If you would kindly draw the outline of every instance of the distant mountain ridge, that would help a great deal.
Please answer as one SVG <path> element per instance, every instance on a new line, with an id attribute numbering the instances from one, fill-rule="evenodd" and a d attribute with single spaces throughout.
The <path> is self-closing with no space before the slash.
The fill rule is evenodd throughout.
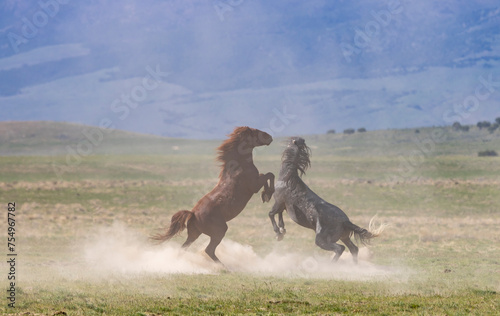
<path id="1" fill-rule="evenodd" d="M 281 135 L 296 133 L 321 133 L 331 128 L 341 129 L 358 126 L 370 129 L 398 128 L 449 124 L 446 113 L 459 111 L 469 96 L 474 95 L 480 77 L 492 76 L 495 83 L 500 82 L 500 6 L 496 0 L 468 1 L 463 0 L 374 2 L 366 0 L 354 2 L 296 1 L 167 1 L 153 0 L 146 3 L 137 0 L 113 1 L 68 2 L 55 0 L 6 0 L 0 6 L 0 120 L 44 120 L 67 121 L 96 125 L 103 119 L 111 119 L 118 129 L 166 136 L 194 138 L 221 138 L 236 125 L 251 125 Z M 495 116 L 500 98 L 500 88 L 495 87 L 495 92 L 461 118 L 464 124 Z M 158 69 L 162 75 L 157 86 L 147 79 L 149 69 Z M 281 122 L 277 111 L 286 112 L 298 119 Z M 273 128 L 272 120 L 284 128 Z M 130 114 L 123 118 L 125 106 Z"/>

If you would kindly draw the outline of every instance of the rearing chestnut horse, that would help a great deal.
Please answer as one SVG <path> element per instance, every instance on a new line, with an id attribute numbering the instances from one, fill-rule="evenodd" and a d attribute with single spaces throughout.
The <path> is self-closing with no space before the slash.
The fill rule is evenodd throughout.
<path id="1" fill-rule="evenodd" d="M 260 174 L 253 162 L 252 152 L 254 147 L 268 145 L 273 141 L 272 136 L 262 131 L 247 127 L 237 127 L 219 147 L 217 160 L 222 163 L 222 169 L 219 176 L 219 181 L 212 191 L 201 198 L 191 211 L 181 210 L 172 216 L 170 227 L 163 233 L 152 236 L 151 239 L 161 242 L 167 241 L 187 227 L 188 236 L 181 248 L 186 248 L 190 245 L 203 233 L 210 237 L 210 242 L 204 251 L 216 262 L 221 263 L 215 254 L 215 250 L 225 235 L 228 228 L 226 223 L 238 215 L 244 208 L 252 196 L 263 187 L 262 198 L 263 202 L 268 202 L 274 192 L 274 177 L 273 173 Z"/>

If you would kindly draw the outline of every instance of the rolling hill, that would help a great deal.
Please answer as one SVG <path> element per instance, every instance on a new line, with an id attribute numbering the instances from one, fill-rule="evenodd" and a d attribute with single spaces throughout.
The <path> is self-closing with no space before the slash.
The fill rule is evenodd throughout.
<path id="1" fill-rule="evenodd" d="M 96 127 L 71 123 L 43 121 L 28 121 L 20 122 L 15 121 L 11 122 L 0 122 L 0 156 L 45 155 L 66 155 L 74 153 L 84 156 L 99 154 L 134 154 L 138 155 L 151 154 L 175 154 L 181 152 L 185 154 L 197 152 L 204 154 L 208 154 L 210 141 L 202 141 L 172 138 L 149 135 L 117 130 L 100 129 Z"/>
<path id="2" fill-rule="evenodd" d="M 215 148 L 219 145 L 221 140 L 197 140 L 165 137 L 135 133 L 119 130 L 106 130 L 91 126 L 69 123 L 42 121 L 27 121 L 23 122 L 0 122 L 0 156 L 47 155 L 57 156 L 64 155 L 81 155 L 79 156 L 120 154 L 135 155 L 215 155 Z M 390 157 L 398 156 L 402 157 L 452 155 L 476 156 L 479 150 L 493 150 L 500 151 L 500 131 L 492 133 L 485 130 L 480 130 L 474 126 L 467 132 L 453 131 L 451 127 L 431 127 L 416 129 L 401 129 L 370 131 L 351 135 L 342 134 L 302 135 L 313 151 L 313 156 L 329 155 L 347 157 L 385 156 Z M 271 146 L 256 149 L 256 155 L 281 155 L 284 137 L 277 137 Z"/>

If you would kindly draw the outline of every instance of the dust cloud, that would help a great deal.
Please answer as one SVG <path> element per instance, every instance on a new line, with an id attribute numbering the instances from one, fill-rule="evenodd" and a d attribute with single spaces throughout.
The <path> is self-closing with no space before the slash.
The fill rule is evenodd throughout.
<path id="1" fill-rule="evenodd" d="M 354 265 L 350 254 L 346 252 L 336 264 L 332 264 L 328 253 L 319 251 L 315 255 L 296 253 L 282 253 L 278 249 L 263 256 L 256 253 L 251 246 L 242 244 L 225 238 L 216 250 L 217 255 L 224 264 L 225 268 L 215 263 L 202 251 L 208 242 L 208 236 L 191 246 L 188 251 L 182 250 L 180 244 L 172 241 L 159 245 L 151 245 L 146 237 L 120 223 L 115 223 L 111 226 L 100 228 L 94 238 L 86 242 L 84 246 L 84 260 L 88 268 L 97 270 L 102 274 L 112 274 L 121 273 L 129 275 L 134 273 L 141 274 L 145 273 L 158 274 L 217 274 L 226 270 L 236 273 L 242 273 L 261 276 L 269 276 L 295 278 L 318 278 L 352 280 L 364 280 L 385 279 L 400 274 L 399 268 L 378 266 L 369 262 L 370 253 L 367 248 L 360 248 L 359 265 Z"/>

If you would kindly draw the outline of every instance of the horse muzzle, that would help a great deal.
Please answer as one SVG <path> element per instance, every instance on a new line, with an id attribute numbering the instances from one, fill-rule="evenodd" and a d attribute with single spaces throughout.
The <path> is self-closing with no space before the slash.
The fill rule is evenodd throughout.
<path id="1" fill-rule="evenodd" d="M 261 133 L 263 134 L 259 134 L 259 139 L 260 145 L 267 145 L 267 146 L 271 144 L 273 140 L 272 136 L 266 133 Z"/>

